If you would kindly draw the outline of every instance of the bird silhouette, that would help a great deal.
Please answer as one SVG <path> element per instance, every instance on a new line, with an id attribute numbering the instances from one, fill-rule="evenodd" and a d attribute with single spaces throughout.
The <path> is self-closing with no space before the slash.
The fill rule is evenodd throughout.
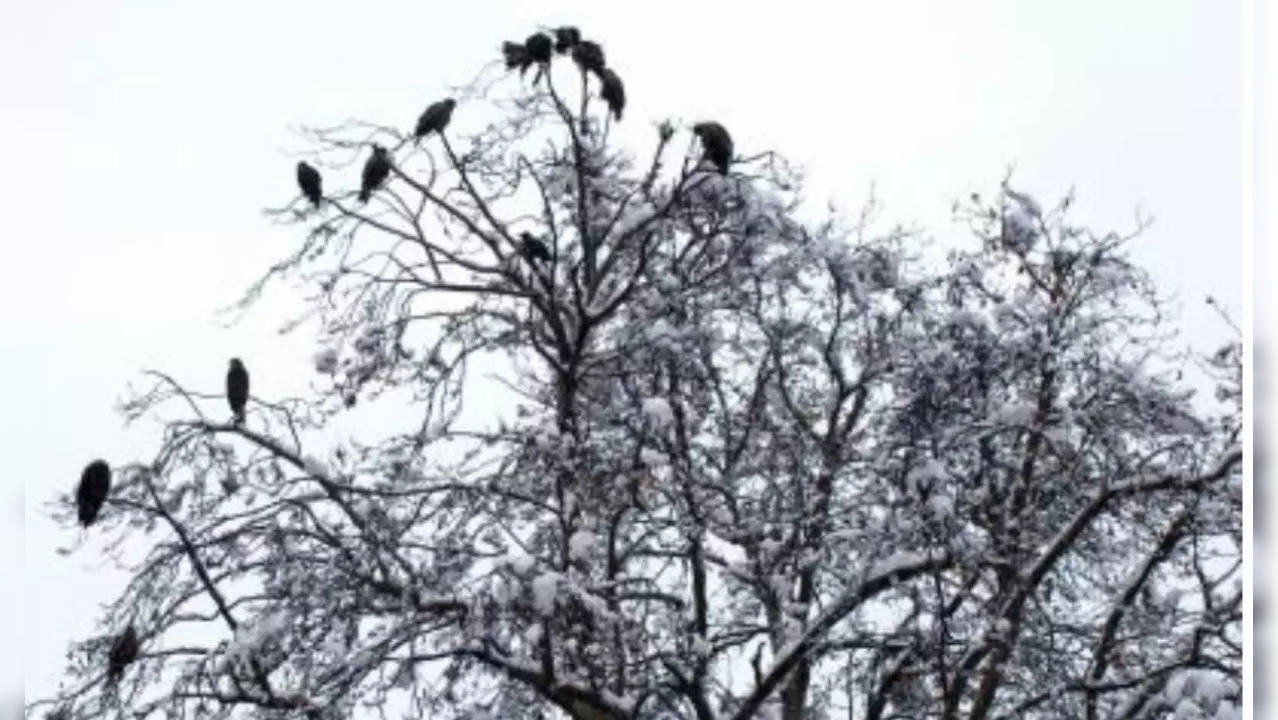
<path id="1" fill-rule="evenodd" d="M 245 409 L 249 394 L 249 376 L 245 367 L 239 358 L 231 358 L 226 380 L 227 399 L 235 417 L 236 424 L 242 424 L 245 419 Z"/>
<path id="2" fill-rule="evenodd" d="M 383 183 L 390 173 L 391 167 L 389 155 L 384 147 L 374 144 L 372 154 L 363 168 L 361 188 L 359 195 L 360 202 L 365 203 L 370 199 L 372 193 Z"/>
<path id="3" fill-rule="evenodd" d="M 415 140 L 419 140 L 433 132 L 442 132 L 449 123 L 456 104 L 454 99 L 448 98 L 429 105 L 419 118 L 415 130 Z"/>
<path id="4" fill-rule="evenodd" d="M 136 659 L 139 649 L 139 640 L 134 626 L 130 624 L 124 633 L 117 638 L 110 649 L 108 659 L 108 682 L 115 683 L 121 678 L 125 668 Z"/>
<path id="5" fill-rule="evenodd" d="M 110 490 L 111 471 L 107 461 L 98 459 L 91 462 L 84 468 L 76 495 L 76 500 L 79 520 L 84 527 L 89 527 L 96 519 Z"/>
<path id="6" fill-rule="evenodd" d="M 723 126 L 716 122 L 708 122 L 697 123 L 693 128 L 693 133 L 699 137 L 703 148 L 704 157 L 708 158 L 719 170 L 722 175 L 727 175 L 733 152 L 733 143 L 731 137 Z"/>
<path id="7" fill-rule="evenodd" d="M 561 54 L 569 52 L 579 43 L 581 38 L 579 30 L 575 27 L 571 26 L 558 27 L 554 32 L 556 38 L 555 51 Z"/>
<path id="8" fill-rule="evenodd" d="M 602 83 L 601 96 L 618 122 L 621 120 L 626 101 L 624 86 L 619 76 L 611 68 L 604 68 L 599 75 Z"/>
<path id="9" fill-rule="evenodd" d="M 302 193 L 314 206 L 318 207 L 322 198 L 322 179 L 320 173 L 313 167 L 304 161 L 300 161 L 297 165 L 296 171 L 297 181 Z"/>

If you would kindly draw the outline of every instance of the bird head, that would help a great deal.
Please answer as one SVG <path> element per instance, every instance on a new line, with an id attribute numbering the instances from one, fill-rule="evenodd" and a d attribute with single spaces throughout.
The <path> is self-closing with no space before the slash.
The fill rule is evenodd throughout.
<path id="1" fill-rule="evenodd" d="M 242 361 L 238 358 L 231 358 L 229 364 L 231 369 L 243 369 L 244 367 Z"/>

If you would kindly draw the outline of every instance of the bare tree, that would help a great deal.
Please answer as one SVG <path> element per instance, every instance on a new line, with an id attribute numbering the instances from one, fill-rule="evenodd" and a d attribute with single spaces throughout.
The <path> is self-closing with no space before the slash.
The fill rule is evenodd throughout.
<path id="1" fill-rule="evenodd" d="M 1234 344 L 1203 363 L 1221 385 L 1219 417 L 1197 410 L 1175 370 L 1195 358 L 1170 354 L 1162 300 L 1123 249 L 1132 235 L 1096 234 L 1068 220 L 1069 197 L 1050 211 L 1009 187 L 955 207 L 969 231 L 940 263 L 924 261 L 924 239 L 900 228 L 878 229 L 874 202 L 855 220 L 799 221 L 800 177 L 774 152 L 734 157 L 728 174 L 703 158 L 689 130 L 663 122 L 642 161 L 618 143 L 595 76 L 559 55 L 530 82 L 514 75 L 460 89 L 454 124 L 415 143 L 410 130 L 364 122 L 306 131 L 329 193 L 317 204 L 301 196 L 273 215 L 306 230 L 297 247 L 245 295 L 247 309 L 268 282 L 297 277 L 308 288 L 301 317 L 319 329 L 314 393 L 285 399 L 256 379 L 243 424 L 224 417 L 224 400 L 160 372 L 124 406 L 127 418 L 162 417 L 164 432 L 156 456 L 121 467 L 94 533 L 120 548 L 133 580 L 103 613 L 103 634 L 74 644 L 64 689 L 27 707 L 69 717 L 340 717 L 399 711 L 412 717 L 571 718 L 1137 718 L 1238 704 L 1241 661 L 1241 346 Z M 406 420 L 402 432 L 318 452 L 334 417 L 359 412 Z M 117 684 L 104 683 L 112 638 L 132 622 L 142 649 Z M 360 168 L 374 143 L 387 148 L 392 168 L 366 205 L 355 202 Z M 499 384 L 509 400 L 499 408 L 476 405 L 476 389 Z M 132 556 L 124 540 L 145 538 L 149 551 Z M 53 512 L 71 526 L 69 499 Z"/>

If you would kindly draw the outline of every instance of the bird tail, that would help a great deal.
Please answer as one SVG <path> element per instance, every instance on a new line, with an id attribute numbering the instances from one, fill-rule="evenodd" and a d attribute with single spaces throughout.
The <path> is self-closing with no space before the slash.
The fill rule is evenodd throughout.
<path id="1" fill-rule="evenodd" d="M 369 191 L 361 189 L 358 198 L 361 203 L 367 203 L 370 197 Z"/>

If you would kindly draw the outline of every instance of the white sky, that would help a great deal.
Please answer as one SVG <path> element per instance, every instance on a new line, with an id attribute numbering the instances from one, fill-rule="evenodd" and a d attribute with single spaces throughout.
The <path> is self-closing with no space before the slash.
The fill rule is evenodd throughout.
<path id="1" fill-rule="evenodd" d="M 0 421 L 12 475 L 26 486 L 22 659 L 0 660 L 0 673 L 24 671 L 29 699 L 55 687 L 68 637 L 91 629 L 86 618 L 116 587 L 93 573 L 99 562 L 93 546 L 68 559 L 53 552 L 74 538 L 39 515 L 42 501 L 73 487 L 85 462 L 100 455 L 118 465 L 153 449 L 154 426 L 125 430 L 113 405 L 141 368 L 159 367 L 208 391 L 219 391 L 228 356 L 242 356 L 253 374 L 255 394 L 305 387 L 310 351 L 305 336 L 283 339 L 274 334 L 289 295 L 276 292 L 264 312 L 229 330 L 213 318 L 297 238 L 260 214 L 296 194 L 291 150 L 301 147 L 289 128 L 357 117 L 410 126 L 423 107 L 494 59 L 502 39 L 522 39 L 538 24 L 573 23 L 599 42 L 625 82 L 629 101 L 623 126 L 647 141 L 650 124 L 664 117 L 718 119 L 732 131 L 741 155 L 772 148 L 810 168 L 814 195 L 854 212 L 873 181 L 891 219 L 920 224 L 941 239 L 959 233 L 948 217 L 951 200 L 974 190 L 990 193 L 1013 164 L 1013 183 L 1050 204 L 1074 184 L 1079 215 L 1099 230 L 1128 230 L 1137 206 L 1157 218 L 1135 253 L 1183 302 L 1186 339 L 1211 348 L 1226 335 L 1201 300 L 1213 292 L 1242 320 L 1241 10 L 1235 2 L 1071 0 L 1067 2 L 790 2 L 779 4 L 660 2 L 537 2 L 462 2 L 448 5 L 422 2 L 253 2 L 187 3 L 102 1 L 16 4 L 0 28 L 0 73 L 6 106 L 0 116 L 0 196 L 8 202 L 3 233 L 11 260 L 0 293 L 9 410 Z"/>

